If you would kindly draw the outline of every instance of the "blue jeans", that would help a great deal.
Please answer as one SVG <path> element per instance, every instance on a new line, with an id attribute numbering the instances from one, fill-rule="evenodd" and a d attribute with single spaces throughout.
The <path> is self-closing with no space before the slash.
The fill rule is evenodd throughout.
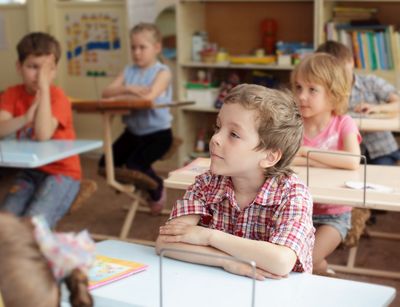
<path id="1" fill-rule="evenodd" d="M 368 164 L 381 165 L 396 165 L 398 160 L 399 162 L 400 160 L 400 151 L 399 149 L 387 155 L 376 157 L 378 158 L 371 159 L 367 150 L 366 153 L 367 162 Z"/>
<path id="2" fill-rule="evenodd" d="M 80 181 L 72 179 L 71 177 L 60 175 L 52 175 L 36 170 L 23 170 L 17 174 L 15 182 L 8 192 L 3 202 L 0 206 L 0 210 L 11 212 L 18 216 L 27 216 L 42 215 L 46 220 L 52 229 L 56 224 L 65 214 L 69 209 L 79 191 L 80 185 Z"/>
<path id="3" fill-rule="evenodd" d="M 313 223 L 316 228 L 319 226 L 324 225 L 329 225 L 333 227 L 339 232 L 342 239 L 342 241 L 344 241 L 347 235 L 347 234 L 351 227 L 351 210 L 350 212 L 346 212 L 341 214 L 323 215 L 313 215 Z"/>

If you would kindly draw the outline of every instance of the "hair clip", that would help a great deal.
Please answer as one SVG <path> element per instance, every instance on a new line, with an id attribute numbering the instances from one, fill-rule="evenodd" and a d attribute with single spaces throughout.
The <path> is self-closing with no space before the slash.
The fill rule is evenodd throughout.
<path id="1" fill-rule="evenodd" d="M 56 280 L 60 281 L 71 273 L 75 269 L 79 269 L 86 273 L 94 261 L 95 257 L 94 255 L 95 245 L 89 234 L 86 230 L 82 231 L 77 234 L 71 233 L 53 233 L 42 216 L 36 216 L 31 219 L 34 226 L 34 235 L 41 251 L 46 258 Z"/>

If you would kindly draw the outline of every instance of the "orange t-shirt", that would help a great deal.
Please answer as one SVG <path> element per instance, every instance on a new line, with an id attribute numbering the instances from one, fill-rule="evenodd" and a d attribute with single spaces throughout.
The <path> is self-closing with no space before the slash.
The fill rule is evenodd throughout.
<path id="1" fill-rule="evenodd" d="M 68 99 L 61 89 L 51 85 L 50 90 L 50 94 L 52 114 L 58 121 L 58 125 L 51 139 L 56 140 L 72 140 L 76 139 L 75 132 L 73 126 L 71 105 Z M 31 105 L 36 95 L 29 94 L 26 90 L 24 85 L 20 84 L 9 88 L 5 91 L 1 97 L 0 105 L 0 109 L 9 112 L 15 117 L 25 114 Z M 54 162 L 38 168 L 39 170 L 49 174 L 69 176 L 77 180 L 81 179 L 81 167 L 78 154 L 64 159 Z M 25 127 L 17 132 L 17 138 L 20 138 L 30 130 Z M 34 131 L 32 131 L 32 135 L 34 135 Z"/>

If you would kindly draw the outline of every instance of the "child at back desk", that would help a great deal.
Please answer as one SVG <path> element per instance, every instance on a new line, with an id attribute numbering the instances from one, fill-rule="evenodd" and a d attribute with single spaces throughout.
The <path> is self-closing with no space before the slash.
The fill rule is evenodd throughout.
<path id="1" fill-rule="evenodd" d="M 123 167 L 144 173 L 154 179 L 157 183 L 156 189 L 148 190 L 151 199 L 150 206 L 151 211 L 156 214 L 162 210 L 165 200 L 165 193 L 163 189 L 163 180 L 152 170 L 152 164 L 163 156 L 168 150 L 172 144 L 171 115 L 168 108 L 158 108 L 160 109 L 137 110 L 123 117 L 123 121 L 127 127 L 120 137 L 113 143 L 113 150 L 114 166 L 119 168 Z M 103 91 L 103 98 L 126 99 L 140 99 L 152 100 L 157 104 L 163 104 L 172 102 L 171 72 L 167 66 L 159 62 L 157 58 L 161 51 L 161 33 L 154 24 L 140 23 L 133 28 L 130 33 L 131 43 L 131 54 L 134 64 L 126 67 L 124 71 Z M 98 164 L 102 169 L 105 164 L 103 156 Z M 141 177 L 139 172 L 137 178 Z"/>
<path id="2" fill-rule="evenodd" d="M 34 217 L 30 220 L 23 221 L 8 213 L 0 213 L 0 294 L 6 307 L 60 307 L 61 296 L 60 285 L 65 282 L 70 292 L 70 302 L 72 307 L 88 307 L 93 306 L 92 299 L 88 291 L 88 283 L 86 272 L 94 260 L 94 253 L 95 245 L 85 231 L 76 235 L 70 233 L 64 233 L 53 234 L 42 218 Z"/>
<path id="3" fill-rule="evenodd" d="M 17 46 L 18 57 L 17 68 L 22 78 L 23 83 L 9 88 L 2 95 L 0 105 L 0 138 L 16 133 L 18 139 L 27 139 L 39 141 L 54 140 L 75 140 L 75 134 L 72 119 L 71 105 L 62 90 L 52 85 L 56 72 L 56 68 L 61 52 L 58 41 L 47 33 L 36 32 L 27 35 L 21 39 Z M 11 188 L 4 201 L 0 206 L 0 210 L 8 211 L 20 216 L 31 216 L 40 214 L 44 216 L 51 227 L 54 227 L 58 220 L 67 212 L 79 191 L 81 175 L 81 168 L 79 158 L 77 155 L 34 169 L 27 169 L 20 172 L 17 176 L 15 183 Z"/>
<path id="4" fill-rule="evenodd" d="M 354 58 L 349 48 L 339 42 L 331 41 L 327 41 L 317 48 L 316 52 L 324 52 L 332 55 L 338 59 L 342 65 L 346 68 L 347 72 L 351 77 L 349 81 L 352 87 L 349 105 L 352 110 L 359 113 L 374 113 L 386 112 L 391 113 L 400 112 L 400 97 L 395 87 L 383 79 L 374 75 L 361 76 L 354 73 Z M 362 150 L 367 158 L 367 163 L 371 164 L 388 165 L 396 165 L 397 161 L 400 161 L 400 151 L 397 143 L 393 135 L 390 131 L 382 131 L 380 132 L 371 132 L 363 133 Z"/>
<path id="5" fill-rule="evenodd" d="M 291 81 L 296 100 L 303 118 L 304 126 L 303 146 L 299 150 L 293 164 L 298 165 L 307 165 L 307 152 L 314 149 L 323 151 L 354 154 L 359 156 L 361 137 L 355 122 L 350 116 L 344 114 L 347 109 L 350 84 L 345 69 L 333 56 L 322 53 L 317 53 L 302 60 L 295 68 L 291 76 Z M 334 251 L 337 246 L 344 240 L 351 225 L 351 207 L 332 205 L 325 205 L 314 203 L 313 221 L 316 228 L 316 236 L 313 257 L 314 272 L 322 273 L 327 271 L 327 262 L 325 258 Z M 358 169 L 360 158 L 340 155 L 334 156 L 330 154 L 318 153 L 309 153 L 309 165 L 319 167 L 333 167 L 349 169 Z"/>
<path id="6" fill-rule="evenodd" d="M 280 278 L 292 271 L 312 273 L 312 250 L 314 242 L 314 229 L 312 223 L 312 200 L 307 188 L 290 169 L 289 165 L 300 145 L 303 131 L 303 123 L 292 96 L 286 93 L 256 85 L 241 84 L 232 89 L 225 98 L 217 119 L 215 132 L 210 142 L 211 163 L 210 171 L 196 177 L 194 184 L 188 188 L 182 200 L 177 201 L 166 225 L 161 227 L 156 244 L 157 253 L 164 247 L 169 247 L 192 251 L 206 252 L 212 255 L 227 255 L 249 261 L 255 261 L 257 267 L 256 278 L 262 281 L 265 277 Z M 221 267 L 232 273 L 252 277 L 252 271 L 250 266 L 234 262 L 211 258 L 188 256 L 176 253 L 168 253 L 167 256 L 187 261 Z"/>

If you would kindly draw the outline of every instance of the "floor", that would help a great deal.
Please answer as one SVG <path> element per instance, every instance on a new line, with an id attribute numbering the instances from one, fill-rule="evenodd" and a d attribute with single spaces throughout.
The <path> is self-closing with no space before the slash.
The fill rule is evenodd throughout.
<path id="1" fill-rule="evenodd" d="M 106 185 L 105 180 L 96 174 L 96 161 L 93 157 L 87 156 L 82 156 L 82 163 L 85 177 L 96 180 L 98 184 L 98 190 L 80 209 L 62 219 L 57 228 L 60 231 L 77 231 L 85 228 L 94 233 L 108 234 L 118 236 L 126 212 L 123 208 L 123 205 L 129 203 L 129 198 L 124 195 L 116 193 Z M 372 268 L 396 271 L 400 271 L 400 241 L 387 240 L 374 238 L 363 237 L 359 244 L 359 250 L 357 258 L 357 265 Z M 137 213 L 134 225 L 131 230 L 129 237 L 144 240 L 155 240 L 157 236 L 158 227 L 166 221 L 167 216 L 151 216 L 146 213 Z M 391 212 L 378 215 L 376 224 L 367 229 L 379 231 L 388 231 L 400 233 L 400 213 L 395 213 Z M 340 273 L 336 273 L 336 277 L 346 279 L 379 284 L 393 287 L 400 291 L 400 280 L 347 274 Z M 15 170 L 7 169 L 0 169 L 0 199 L 4 195 L 11 183 L 11 178 L 15 174 Z M 339 264 L 344 264 L 348 250 L 344 249 L 339 249 L 329 258 L 329 262 Z M 397 295 L 391 306 L 400 306 L 400 295 Z"/>

